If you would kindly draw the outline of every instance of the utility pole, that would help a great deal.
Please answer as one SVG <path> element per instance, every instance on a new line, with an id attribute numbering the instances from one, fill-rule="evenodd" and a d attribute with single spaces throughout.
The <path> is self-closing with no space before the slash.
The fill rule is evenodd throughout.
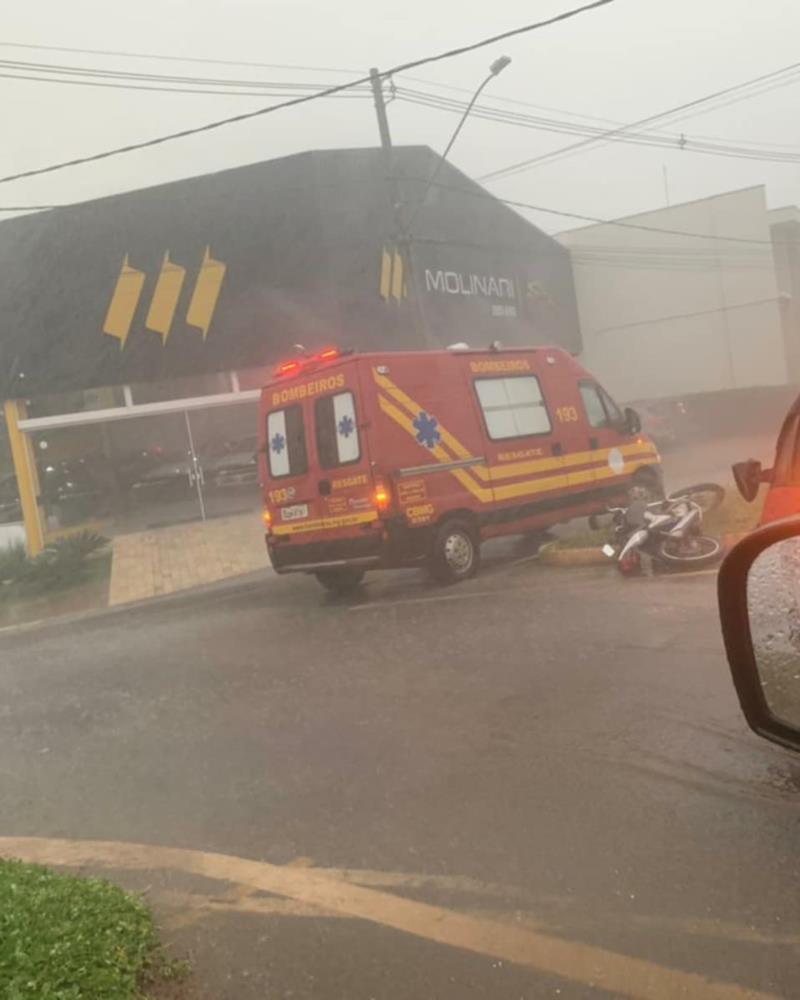
<path id="1" fill-rule="evenodd" d="M 395 168 L 392 142 L 383 90 L 383 80 L 378 69 L 373 67 L 369 72 L 381 143 L 384 154 L 389 193 L 393 234 L 390 242 L 391 252 L 391 264 L 388 286 L 398 303 L 403 296 L 403 291 L 407 286 L 412 300 L 411 318 L 418 337 L 429 346 L 435 346 L 428 328 L 413 262 L 410 236 L 406 233 L 401 214 L 403 207 L 400 202 L 400 194 Z"/>
<path id="2" fill-rule="evenodd" d="M 370 69 L 370 80 L 377 117 L 382 149 L 383 148 L 389 155 L 392 148 L 392 143 L 382 86 L 382 79 L 377 68 L 374 67 Z"/>

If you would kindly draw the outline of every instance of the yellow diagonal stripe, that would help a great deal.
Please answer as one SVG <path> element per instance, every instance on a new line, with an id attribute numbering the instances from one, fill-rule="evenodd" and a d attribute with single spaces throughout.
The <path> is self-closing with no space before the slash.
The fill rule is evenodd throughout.
<path id="1" fill-rule="evenodd" d="M 507 463 L 492 466 L 478 465 L 472 468 L 471 472 L 484 482 L 495 482 L 500 480 L 583 465 L 607 462 L 610 449 L 596 449 L 580 452 L 575 452 L 559 457 L 550 457 L 521 462 Z M 380 374 L 373 369 L 373 377 L 378 386 L 390 395 L 411 417 L 416 417 L 423 408 L 407 395 L 386 376 Z M 639 464 L 656 464 L 660 461 L 652 443 L 635 441 L 618 447 L 624 457 L 634 457 L 639 459 Z M 460 441 L 439 423 L 438 428 L 444 442 L 459 460 L 473 457 Z"/>
<path id="2" fill-rule="evenodd" d="M 145 280 L 145 273 L 129 266 L 129 259 L 126 253 L 107 312 L 103 326 L 103 333 L 120 340 L 120 349 L 124 348 L 136 310 Z"/>
<path id="3" fill-rule="evenodd" d="M 168 338 L 185 277 L 186 269 L 171 261 L 168 250 L 164 256 L 161 268 L 145 322 L 147 328 L 160 334 L 164 343 Z"/>
<path id="4" fill-rule="evenodd" d="M 390 292 L 391 286 L 392 257 L 385 247 L 381 256 L 381 269 L 379 287 L 380 295 L 384 300 L 388 300 Z"/>
<path id="5" fill-rule="evenodd" d="M 275 535 L 283 535 L 303 533 L 320 530 L 328 530 L 373 522 L 379 518 L 376 510 L 362 513 L 339 516 L 333 516 L 310 520 L 276 524 L 271 531 Z"/>
<path id="6" fill-rule="evenodd" d="M 207 337 L 226 271 L 226 264 L 211 257 L 210 246 L 206 246 L 202 263 L 187 311 L 186 320 L 187 324 L 198 328 L 202 331 L 203 339 Z"/>
<path id="7" fill-rule="evenodd" d="M 466 469 L 449 470 L 467 490 L 473 494 L 480 502 L 488 503 L 493 500 L 492 490 L 481 486 L 474 480 Z M 385 413 L 416 440 L 416 430 L 411 419 L 396 406 L 382 395 L 378 394 L 380 408 Z M 437 444 L 434 448 L 429 450 L 439 463 L 447 463 L 452 461 L 453 457 L 442 444 Z"/>

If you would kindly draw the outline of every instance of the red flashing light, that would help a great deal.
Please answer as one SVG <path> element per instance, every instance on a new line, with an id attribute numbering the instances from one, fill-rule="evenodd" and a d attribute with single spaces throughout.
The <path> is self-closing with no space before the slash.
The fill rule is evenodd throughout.
<path id="1" fill-rule="evenodd" d="M 329 362 L 340 357 L 342 352 L 336 347 L 331 346 L 325 348 L 311 358 L 307 357 L 299 359 L 294 359 L 283 362 L 274 370 L 277 377 L 286 377 L 298 374 L 303 368 L 311 364 L 318 363 Z"/>
<path id="2" fill-rule="evenodd" d="M 302 364 L 300 360 L 295 359 L 281 363 L 276 370 L 276 374 L 283 377 L 298 373 L 302 366 Z"/>

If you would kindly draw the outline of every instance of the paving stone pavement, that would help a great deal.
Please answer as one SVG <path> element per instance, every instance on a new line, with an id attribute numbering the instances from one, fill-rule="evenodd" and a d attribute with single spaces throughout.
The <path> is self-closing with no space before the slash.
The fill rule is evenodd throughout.
<path id="1" fill-rule="evenodd" d="M 231 577 L 270 568 L 258 512 L 117 536 L 113 541 L 109 605 L 116 605 L 167 594 Z"/>

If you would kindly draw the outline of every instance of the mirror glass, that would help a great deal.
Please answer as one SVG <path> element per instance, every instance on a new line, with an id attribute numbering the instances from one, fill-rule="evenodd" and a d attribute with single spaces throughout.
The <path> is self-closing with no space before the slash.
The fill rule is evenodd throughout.
<path id="1" fill-rule="evenodd" d="M 790 726 L 800 727 L 800 537 L 793 537 L 778 542 L 762 551 L 751 565 L 747 583 L 747 598 L 749 621 L 757 670 L 767 705 L 773 716 Z"/>

